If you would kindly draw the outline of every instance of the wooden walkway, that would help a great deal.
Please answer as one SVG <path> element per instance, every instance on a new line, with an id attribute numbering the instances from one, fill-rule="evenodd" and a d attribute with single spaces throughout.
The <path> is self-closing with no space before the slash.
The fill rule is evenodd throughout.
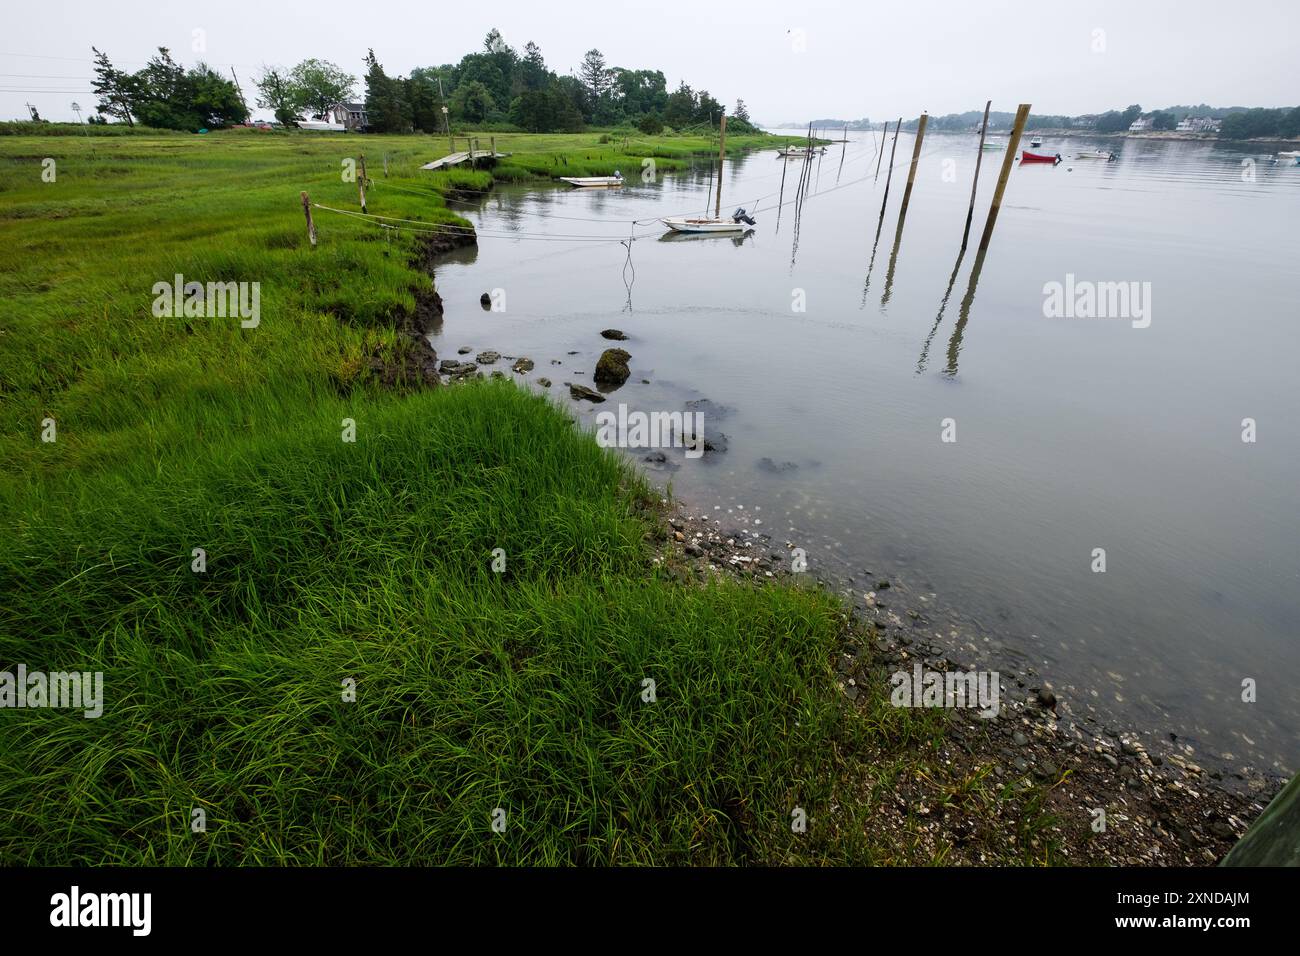
<path id="1" fill-rule="evenodd" d="M 427 164 L 423 164 L 420 168 L 424 170 L 435 170 L 454 166 L 470 160 L 509 158 L 510 153 L 493 152 L 492 150 L 474 150 L 453 153 Z"/>

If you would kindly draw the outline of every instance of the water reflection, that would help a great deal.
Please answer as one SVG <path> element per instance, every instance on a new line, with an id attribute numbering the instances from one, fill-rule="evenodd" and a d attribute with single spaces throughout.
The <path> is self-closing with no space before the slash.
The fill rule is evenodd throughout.
<path id="1" fill-rule="evenodd" d="M 987 250 L 982 248 L 977 254 L 969 279 L 967 288 L 959 309 L 959 318 L 956 324 L 948 346 L 948 363 L 944 374 L 950 378 L 956 377 L 958 369 L 958 358 L 961 350 L 965 328 L 970 316 L 970 312 L 983 266 Z"/>

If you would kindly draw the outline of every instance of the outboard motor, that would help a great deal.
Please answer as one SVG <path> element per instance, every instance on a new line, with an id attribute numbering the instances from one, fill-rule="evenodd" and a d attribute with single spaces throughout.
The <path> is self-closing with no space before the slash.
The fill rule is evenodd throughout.
<path id="1" fill-rule="evenodd" d="M 732 215 L 733 222 L 743 222 L 749 225 L 756 225 L 756 221 L 748 215 L 743 207 L 739 207 Z"/>

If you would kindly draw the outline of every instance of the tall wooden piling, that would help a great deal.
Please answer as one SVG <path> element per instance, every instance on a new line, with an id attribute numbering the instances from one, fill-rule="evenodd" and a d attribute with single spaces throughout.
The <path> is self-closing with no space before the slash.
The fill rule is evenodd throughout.
<path id="1" fill-rule="evenodd" d="M 924 113 L 920 116 L 910 167 L 909 175 L 900 211 L 900 222 L 906 214 L 912 192 L 917 171 L 923 141 L 928 121 L 928 114 Z"/>
<path id="2" fill-rule="evenodd" d="M 366 171 L 364 153 L 359 156 L 359 174 L 357 178 L 359 193 L 360 208 L 363 213 L 367 213 L 367 206 L 365 193 Z"/>
<path id="3" fill-rule="evenodd" d="M 973 213 L 977 190 L 991 104 L 991 99 L 986 104 L 981 131 L 970 201 L 961 246 L 963 252 L 967 247 L 968 239 L 973 217 Z"/>
<path id="4" fill-rule="evenodd" d="M 720 117 L 719 140 L 719 160 L 716 191 L 715 210 L 714 218 L 720 217 L 720 205 L 722 190 L 724 161 L 725 157 L 725 140 L 726 116 L 725 111 Z"/>
<path id="5" fill-rule="evenodd" d="M 310 244 L 314 249 L 317 243 L 317 235 L 311 211 L 311 205 L 308 194 L 305 190 L 300 193 L 303 210 L 305 215 L 308 236 Z"/>
<path id="6" fill-rule="evenodd" d="M 883 217 L 887 202 L 890 185 L 892 181 L 892 174 L 898 136 L 901 129 L 901 116 L 897 122 L 891 148 L 891 165 L 888 170 L 887 175 L 887 182 L 882 203 L 881 216 Z M 883 140 L 882 142 L 882 156 L 883 154 Z"/>
<path id="7" fill-rule="evenodd" d="M 1019 104 L 1012 132 L 980 243 L 979 248 L 980 252 L 987 250 L 999 212 L 1006 186 L 1032 104 Z"/>

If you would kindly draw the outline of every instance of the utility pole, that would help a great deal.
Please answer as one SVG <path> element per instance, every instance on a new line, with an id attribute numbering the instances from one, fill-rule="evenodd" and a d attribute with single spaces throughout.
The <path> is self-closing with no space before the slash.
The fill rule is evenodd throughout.
<path id="1" fill-rule="evenodd" d="M 442 101 L 441 111 L 444 117 L 445 130 L 449 138 L 449 152 L 454 153 L 454 140 L 451 134 L 449 122 L 449 112 L 444 95 L 441 77 L 439 74 L 438 79 L 440 101 Z"/>
<path id="2" fill-rule="evenodd" d="M 233 65 L 231 63 L 231 72 L 244 110 L 245 122 L 249 121 L 251 118 L 243 92 Z"/>

